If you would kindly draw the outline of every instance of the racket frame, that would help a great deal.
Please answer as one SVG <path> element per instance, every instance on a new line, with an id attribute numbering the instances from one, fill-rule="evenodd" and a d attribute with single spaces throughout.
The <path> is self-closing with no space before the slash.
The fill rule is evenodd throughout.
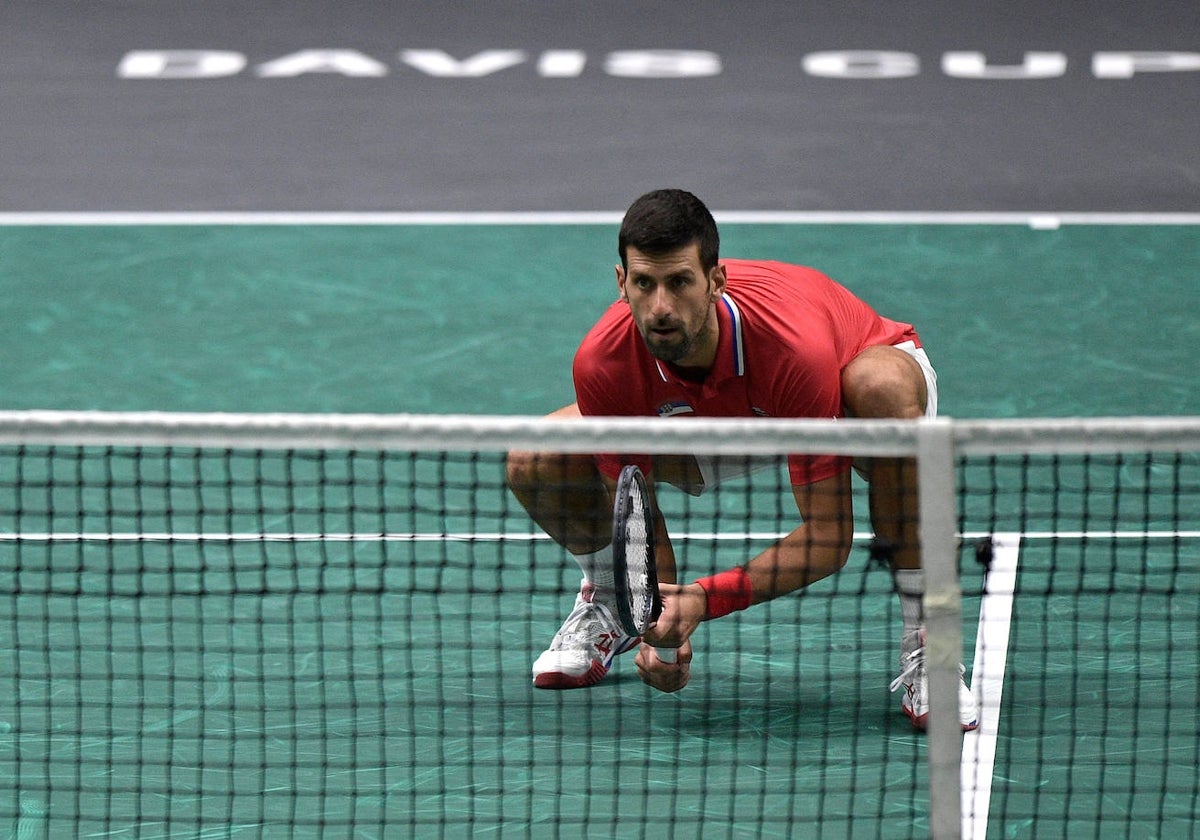
<path id="1" fill-rule="evenodd" d="M 637 465 L 627 465 L 622 470 L 618 479 L 614 503 L 612 550 L 614 583 L 618 620 L 624 632 L 632 636 L 641 636 L 647 627 L 661 615 L 663 606 L 658 588 L 656 549 L 655 518 L 645 478 Z M 645 515 L 646 543 L 646 576 L 651 606 L 643 624 L 634 613 L 629 578 L 626 534 L 634 493 L 639 498 Z M 656 648 L 657 656 L 664 662 L 676 662 L 676 648 Z"/>

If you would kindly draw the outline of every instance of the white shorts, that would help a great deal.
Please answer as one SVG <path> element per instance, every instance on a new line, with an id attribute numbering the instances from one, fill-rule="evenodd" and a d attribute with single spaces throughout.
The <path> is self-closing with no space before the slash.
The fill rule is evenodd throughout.
<path id="1" fill-rule="evenodd" d="M 724 481 L 735 479 L 779 464 L 783 459 L 778 456 L 758 456 L 750 457 L 709 455 L 711 456 L 696 456 L 697 465 L 703 480 L 703 488 L 701 494 L 720 485 Z M 911 356 L 921 368 L 927 387 L 927 400 L 925 417 L 930 418 L 936 417 L 938 402 L 937 375 L 924 349 L 917 347 L 913 341 L 906 341 L 894 346 Z"/>
<path id="2" fill-rule="evenodd" d="M 927 403 L 924 417 L 931 418 L 937 417 L 938 395 L 937 375 L 924 349 L 917 347 L 913 341 L 907 341 L 893 346 L 909 354 L 920 366 L 927 386 Z"/>

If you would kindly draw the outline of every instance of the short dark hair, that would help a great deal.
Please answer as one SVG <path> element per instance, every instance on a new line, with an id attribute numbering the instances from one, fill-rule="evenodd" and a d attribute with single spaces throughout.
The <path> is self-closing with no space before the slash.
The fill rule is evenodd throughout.
<path id="1" fill-rule="evenodd" d="M 621 225 L 618 240 L 618 246 L 622 267 L 627 269 L 627 250 L 631 246 L 646 254 L 659 255 L 679 249 L 698 242 L 702 269 L 707 273 L 717 265 L 719 252 L 719 233 L 713 216 L 703 202 L 690 192 L 678 189 L 660 189 L 642 195 L 628 208 Z"/>

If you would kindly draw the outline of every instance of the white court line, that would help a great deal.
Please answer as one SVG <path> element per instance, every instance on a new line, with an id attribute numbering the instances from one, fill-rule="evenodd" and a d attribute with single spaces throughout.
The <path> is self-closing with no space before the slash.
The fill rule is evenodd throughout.
<path id="1" fill-rule="evenodd" d="M 978 729 L 964 735 L 961 762 L 962 820 L 962 838 L 986 839 L 999 726 L 1021 534 L 995 534 L 992 540 L 993 557 L 987 574 L 987 584 L 981 605 L 974 660 L 972 689 L 980 703 L 980 724 Z"/>
<path id="2" fill-rule="evenodd" d="M 153 212 L 96 211 L 92 212 L 52 212 L 0 213 L 0 226 L 251 225 L 423 225 L 619 225 L 623 212 L 596 211 L 360 212 L 213 211 Z M 1164 212 L 1072 212 L 1041 211 L 991 212 L 789 211 L 713 211 L 720 224 L 830 224 L 902 225 L 909 224 L 948 225 L 1015 225 L 1050 231 L 1066 225 L 1200 225 L 1200 213 Z"/>
<path id="3" fill-rule="evenodd" d="M 456 532 L 331 532 L 327 533 L 255 532 L 22 532 L 0 533 L 0 542 L 91 542 L 114 543 L 137 542 L 333 542 L 355 543 L 416 542 L 468 542 L 481 543 L 550 541 L 550 537 L 544 533 Z M 744 542 L 778 540 L 786 534 L 778 532 L 714 533 L 694 532 L 672 535 L 679 540 Z M 870 534 L 856 534 L 855 539 L 868 539 Z"/>
<path id="4" fill-rule="evenodd" d="M 436 541 L 485 543 L 490 542 L 528 542 L 549 541 L 550 537 L 542 532 L 268 532 L 72 532 L 66 531 L 44 532 L 22 531 L 0 533 L 0 542 L 180 542 L 428 542 Z M 1091 540 L 1155 540 L 1200 539 L 1200 531 L 1153 530 L 1139 531 L 1096 531 L 1051 531 L 1027 532 L 1020 535 L 1026 540 L 1084 539 Z M 782 539 L 787 532 L 689 532 L 671 535 L 674 539 L 717 542 L 744 542 Z M 993 536 L 987 532 L 968 532 L 961 535 L 964 540 L 984 539 Z M 870 532 L 854 532 L 854 541 L 868 541 L 874 535 Z"/>

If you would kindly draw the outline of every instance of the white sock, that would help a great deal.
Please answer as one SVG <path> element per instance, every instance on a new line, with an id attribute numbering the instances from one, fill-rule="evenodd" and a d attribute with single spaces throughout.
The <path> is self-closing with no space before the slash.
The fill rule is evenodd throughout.
<path id="1" fill-rule="evenodd" d="M 595 552 L 573 556 L 582 571 L 585 583 L 590 584 L 593 588 L 592 600 L 600 600 L 606 603 L 612 602 L 615 595 L 615 585 L 612 570 L 612 549 L 611 544 Z"/>
<path id="2" fill-rule="evenodd" d="M 923 598 L 924 590 L 923 569 L 895 569 L 893 573 L 895 586 L 900 602 L 903 625 L 901 654 L 902 656 L 919 646 L 919 631 L 923 623 Z"/>

